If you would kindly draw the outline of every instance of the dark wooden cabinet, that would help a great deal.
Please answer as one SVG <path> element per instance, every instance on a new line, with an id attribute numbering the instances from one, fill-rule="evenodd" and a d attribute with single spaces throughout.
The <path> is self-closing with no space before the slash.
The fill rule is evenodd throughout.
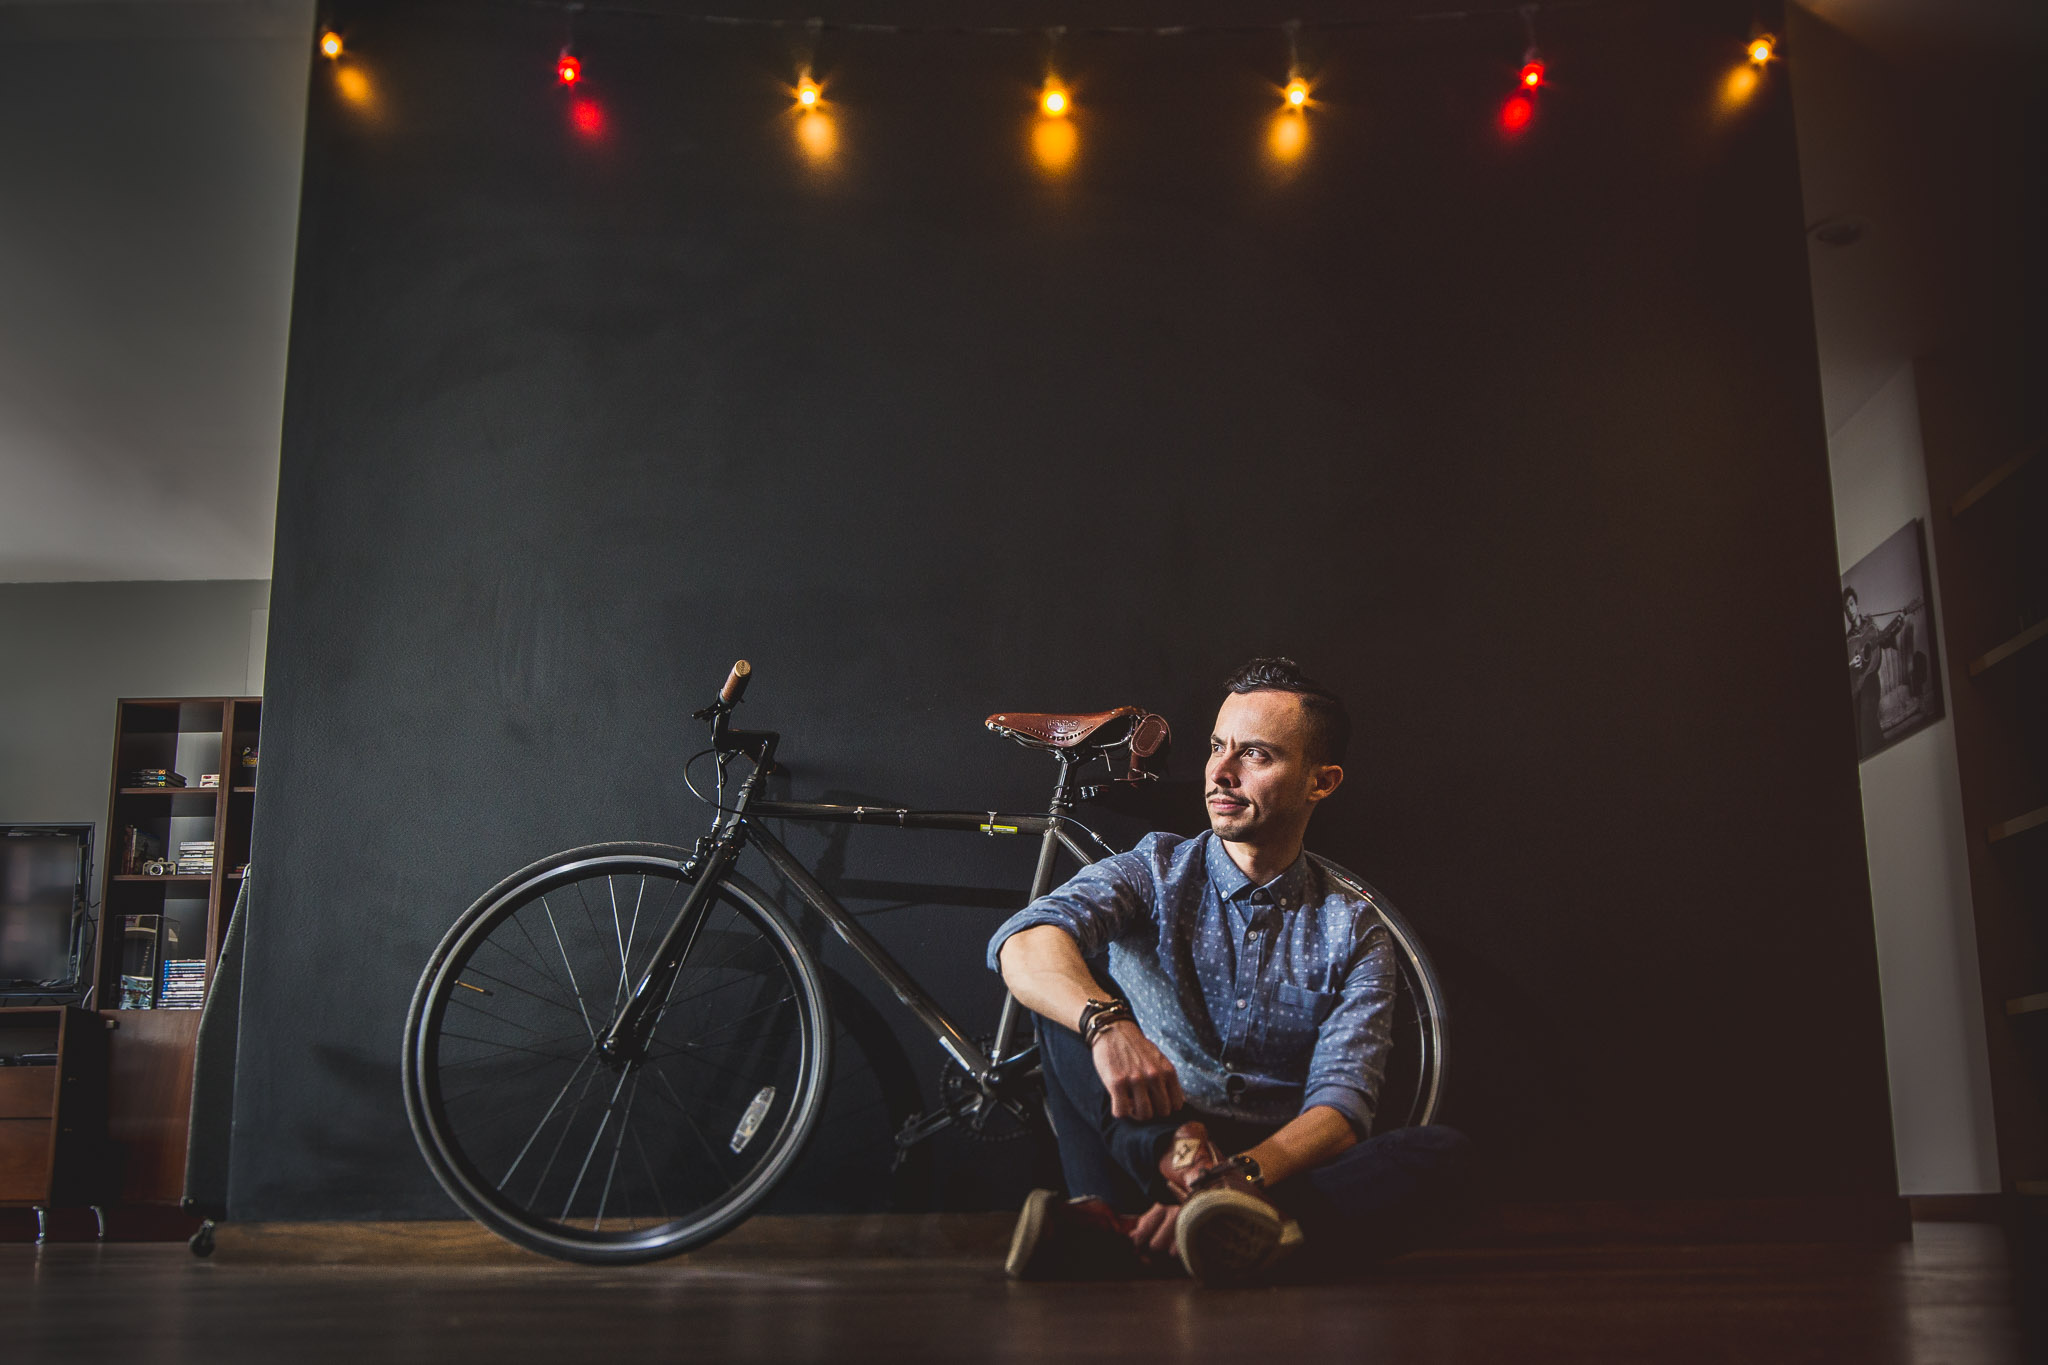
<path id="1" fill-rule="evenodd" d="M 103 1020 L 91 1012 L 63 1006 L 0 1009 L 0 1207 L 29 1207 L 41 1212 L 55 1206 L 98 1206 L 110 1200 L 118 1175 L 105 1142 L 108 1030 Z"/>

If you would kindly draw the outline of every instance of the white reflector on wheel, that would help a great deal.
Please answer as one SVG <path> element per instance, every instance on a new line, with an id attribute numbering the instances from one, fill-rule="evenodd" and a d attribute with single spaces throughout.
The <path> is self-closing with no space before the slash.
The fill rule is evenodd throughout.
<path id="1" fill-rule="evenodd" d="M 736 1128 L 730 1143 L 730 1150 L 736 1154 L 741 1153 L 758 1130 L 772 1105 L 776 1092 L 774 1085 L 764 1088 L 753 1098 Z"/>

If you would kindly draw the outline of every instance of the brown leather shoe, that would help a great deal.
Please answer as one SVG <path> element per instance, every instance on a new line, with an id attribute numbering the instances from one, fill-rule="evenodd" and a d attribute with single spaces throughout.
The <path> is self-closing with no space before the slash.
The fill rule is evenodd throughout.
<path id="1" fill-rule="evenodd" d="M 1091 1280 L 1140 1278 L 1162 1273 L 1165 1263 L 1143 1251 L 1129 1237 L 1137 1220 L 1117 1213 L 1103 1200 L 1091 1197 L 1067 1201 L 1051 1190 L 1039 1189 L 1028 1195 L 1016 1225 L 1006 1264 L 1008 1277 L 1020 1280 Z"/>

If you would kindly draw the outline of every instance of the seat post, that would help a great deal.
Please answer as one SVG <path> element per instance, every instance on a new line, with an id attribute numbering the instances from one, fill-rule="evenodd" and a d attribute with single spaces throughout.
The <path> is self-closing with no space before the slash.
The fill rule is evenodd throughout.
<path id="1" fill-rule="evenodd" d="M 1048 812 L 1051 822 L 1043 835 L 1029 898 L 1034 901 L 1050 891 L 1059 845 L 1059 819 L 1071 806 L 1071 782 L 1074 763 L 1068 752 L 1058 752 L 1059 776 Z M 1006 991 L 991 1052 L 992 1061 L 1000 1061 L 1010 1055 L 1012 1039 L 1016 1030 L 1019 1007 L 1016 998 Z"/>

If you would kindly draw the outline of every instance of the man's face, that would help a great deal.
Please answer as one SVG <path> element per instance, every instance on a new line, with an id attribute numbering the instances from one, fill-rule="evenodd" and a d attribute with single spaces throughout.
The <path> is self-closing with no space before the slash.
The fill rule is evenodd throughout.
<path id="1" fill-rule="evenodd" d="M 1232 842 L 1257 843 L 1273 838 L 1298 838 L 1316 802 L 1334 791 L 1343 774 L 1336 766 L 1312 762 L 1308 754 L 1309 722 L 1299 697 L 1283 691 L 1257 691 L 1227 695 L 1218 713 L 1205 772 L 1205 799 L 1212 828 L 1219 837 Z"/>

